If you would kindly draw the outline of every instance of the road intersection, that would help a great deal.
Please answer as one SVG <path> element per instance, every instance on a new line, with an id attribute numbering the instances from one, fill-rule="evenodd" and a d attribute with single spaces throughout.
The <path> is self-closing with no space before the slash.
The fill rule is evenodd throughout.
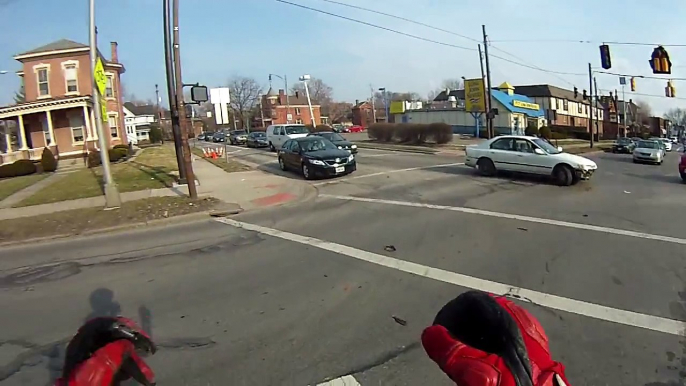
<path id="1" fill-rule="evenodd" d="M 0 385 L 45 383 L 50 375 L 50 349 L 72 333 L 86 315 L 113 309 L 112 303 L 134 318 L 143 307 L 151 312 L 153 336 L 168 345 L 149 360 L 159 375 L 159 384 L 304 385 L 448 385 L 452 384 L 426 356 L 417 340 L 442 304 L 468 288 L 475 288 L 509 295 L 539 318 L 549 336 L 554 357 L 565 364 L 573 385 L 625 384 L 658 386 L 679 385 L 686 379 L 686 219 L 682 215 L 684 188 L 675 169 L 679 153 L 671 153 L 663 166 L 634 165 L 628 155 L 593 153 L 600 170 L 591 181 L 561 188 L 543 179 L 519 176 L 481 177 L 462 165 L 461 157 L 360 149 L 358 172 L 338 179 L 311 181 L 320 194 L 312 201 L 241 214 L 231 218 L 9 249 L 0 252 L 0 308 L 15 310 L 12 318 L 1 319 Z M 297 174 L 279 170 L 274 154 L 262 149 L 228 148 L 229 154 L 268 172 L 299 179 Z M 110 297 L 92 297 L 105 291 Z"/>

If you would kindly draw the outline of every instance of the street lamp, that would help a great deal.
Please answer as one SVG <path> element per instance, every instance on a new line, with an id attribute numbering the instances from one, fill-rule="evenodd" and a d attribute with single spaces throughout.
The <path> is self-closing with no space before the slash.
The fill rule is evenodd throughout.
<path id="1" fill-rule="evenodd" d="M 388 123 L 389 121 L 389 109 L 387 97 L 387 93 L 386 88 L 382 88 L 384 87 L 378 89 L 382 94 L 383 96 L 385 112 L 385 122 Z"/>
<path id="2" fill-rule="evenodd" d="M 284 81 L 284 85 L 286 96 L 286 104 L 287 110 L 286 119 L 286 123 L 289 124 L 291 115 L 290 113 L 289 96 L 287 77 L 285 74 L 282 78 L 282 76 L 274 74 L 269 74 L 270 87 L 271 85 L 271 77 L 274 76 L 283 80 Z"/>
<path id="3" fill-rule="evenodd" d="M 311 102 L 308 85 L 307 80 L 308 82 L 311 78 L 312 77 L 308 74 L 304 74 L 306 75 L 302 75 L 299 79 L 304 85 L 305 90 L 309 108 L 310 113 L 311 121 L 313 128 L 316 126 L 315 119 Z"/>
<path id="4" fill-rule="evenodd" d="M 6 74 L 9 72 L 6 70 L 0 70 L 0 74 Z"/>

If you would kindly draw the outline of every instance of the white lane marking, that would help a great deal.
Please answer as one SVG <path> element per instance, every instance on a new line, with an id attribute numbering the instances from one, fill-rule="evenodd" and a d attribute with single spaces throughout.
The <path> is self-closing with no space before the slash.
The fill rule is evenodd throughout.
<path id="1" fill-rule="evenodd" d="M 288 241 L 314 247 L 350 257 L 385 267 L 427 278 L 464 287 L 497 294 L 513 295 L 532 302 L 538 305 L 597 319 L 674 335 L 685 335 L 686 326 L 685 322 L 600 305 L 549 294 L 457 273 L 390 257 L 319 239 L 234 220 L 229 218 L 217 218 L 216 221 L 232 226 L 282 239 Z"/>
<path id="2" fill-rule="evenodd" d="M 645 239 L 665 242 L 686 245 L 686 239 L 640 232 L 572 222 L 505 213 L 495 212 L 478 209 L 412 202 L 377 199 L 360 197 L 320 194 L 319 197 L 325 198 L 392 205 L 410 207 L 452 211 L 507 219 L 523 221 L 557 226 L 598 232 Z"/>
<path id="3" fill-rule="evenodd" d="M 342 377 L 331 380 L 327 382 L 320 383 L 316 386 L 361 386 L 361 384 L 351 375 L 347 375 Z"/>
<path id="4" fill-rule="evenodd" d="M 314 186 L 318 186 L 338 183 L 356 179 L 372 177 L 390 174 L 402 172 L 421 170 L 437 168 L 455 166 L 464 165 L 463 161 L 458 163 L 454 163 L 434 165 L 401 169 L 390 170 L 386 171 L 354 176 L 328 181 L 321 182 L 313 184 Z"/>

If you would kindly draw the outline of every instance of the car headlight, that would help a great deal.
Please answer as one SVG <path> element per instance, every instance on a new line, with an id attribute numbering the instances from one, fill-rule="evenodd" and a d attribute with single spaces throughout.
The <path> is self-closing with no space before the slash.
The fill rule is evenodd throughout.
<path id="1" fill-rule="evenodd" d="M 324 162 L 320 160 L 310 159 L 309 162 L 315 165 L 325 165 L 325 163 Z"/>
<path id="2" fill-rule="evenodd" d="M 351 147 L 352 149 L 356 149 L 357 147 L 357 145 L 352 145 Z"/>
<path id="3" fill-rule="evenodd" d="M 343 149 L 343 147 L 342 146 L 338 146 L 338 149 Z"/>
<path id="4" fill-rule="evenodd" d="M 351 154 L 348 158 L 348 162 L 352 162 L 354 160 L 354 156 Z"/>

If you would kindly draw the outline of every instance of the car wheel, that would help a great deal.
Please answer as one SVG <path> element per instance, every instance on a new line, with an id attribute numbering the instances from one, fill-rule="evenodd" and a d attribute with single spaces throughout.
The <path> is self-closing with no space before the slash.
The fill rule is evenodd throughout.
<path id="1" fill-rule="evenodd" d="M 686 183 L 686 173 L 681 173 L 681 177 L 683 182 Z"/>
<path id="2" fill-rule="evenodd" d="M 580 175 L 578 173 L 574 172 L 573 174 L 572 172 L 572 178 L 571 185 L 575 185 L 579 183 L 581 179 Z"/>
<path id="3" fill-rule="evenodd" d="M 302 172 L 303 176 L 306 180 L 310 180 L 313 179 L 312 171 L 310 169 L 308 165 L 303 163 L 302 166 Z"/>
<path id="4" fill-rule="evenodd" d="M 573 178 L 573 171 L 569 166 L 565 165 L 557 165 L 553 171 L 553 176 L 558 186 L 568 186 L 572 184 Z"/>
<path id="5" fill-rule="evenodd" d="M 278 160 L 279 165 L 281 170 L 286 171 L 287 169 L 287 168 L 284 161 L 282 157 L 279 157 Z"/>
<path id="6" fill-rule="evenodd" d="M 269 148 L 271 152 L 275 152 L 276 150 L 276 149 L 272 143 L 270 141 L 269 143 Z"/>
<path id="7" fill-rule="evenodd" d="M 477 168 L 480 174 L 484 176 L 492 176 L 496 174 L 496 169 L 491 159 L 487 158 L 482 158 L 478 160 L 477 164 Z"/>

